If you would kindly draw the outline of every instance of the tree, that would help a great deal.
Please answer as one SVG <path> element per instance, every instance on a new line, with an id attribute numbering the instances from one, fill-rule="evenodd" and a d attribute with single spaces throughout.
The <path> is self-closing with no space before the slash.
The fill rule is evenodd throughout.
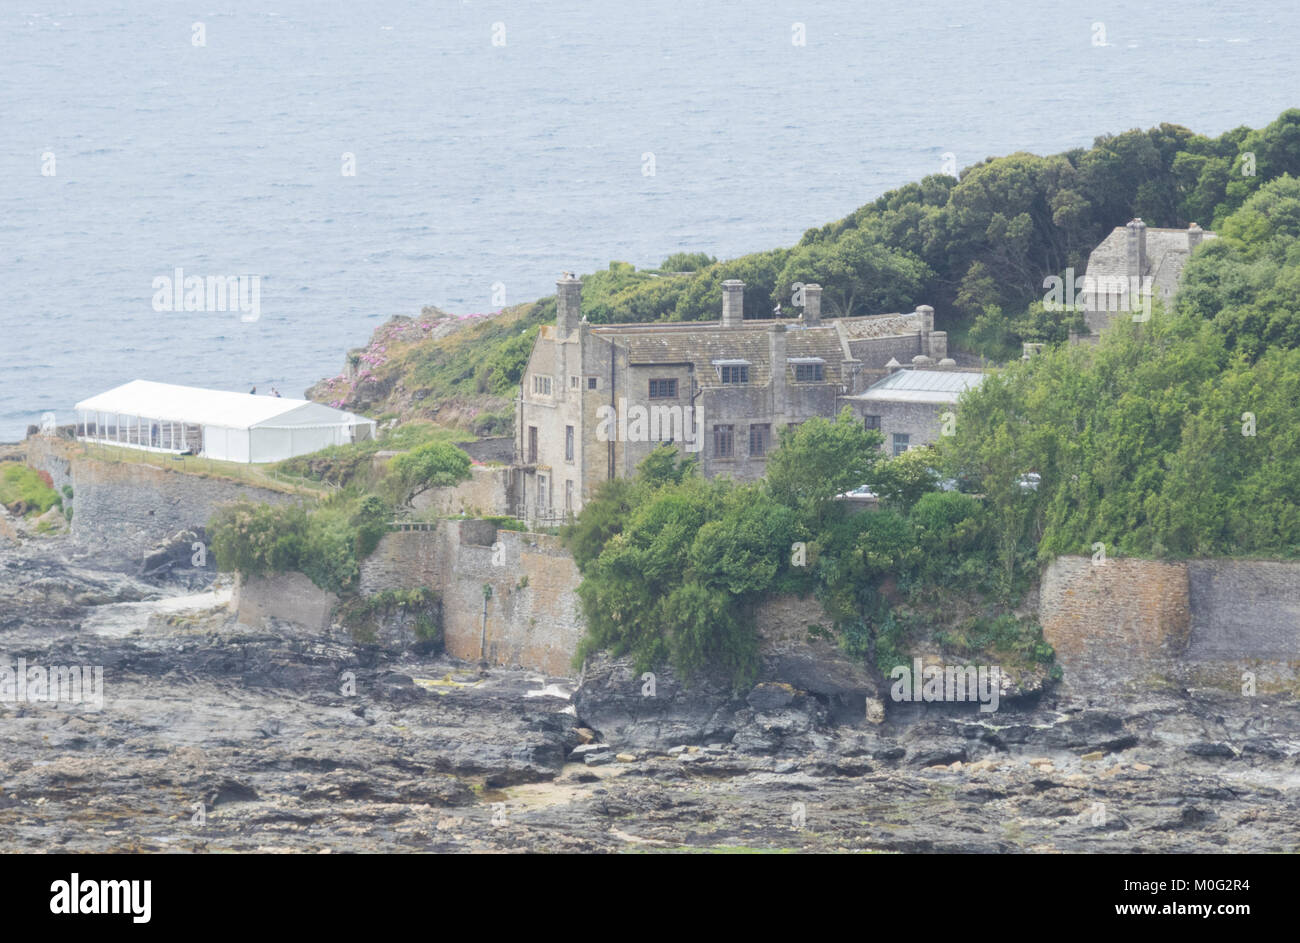
<path id="1" fill-rule="evenodd" d="M 389 467 L 391 479 L 397 483 L 402 492 L 404 501 L 409 503 L 414 497 L 432 488 L 451 487 L 470 477 L 471 459 L 464 451 L 449 443 L 443 442 L 430 442 L 393 458 Z"/>
<path id="2" fill-rule="evenodd" d="M 835 421 L 818 418 L 807 420 L 795 429 L 782 431 L 778 447 L 768 460 L 766 481 L 769 492 L 777 502 L 797 511 L 807 520 L 820 520 L 828 516 L 836 495 L 870 482 L 874 467 L 883 457 L 879 447 L 883 440 L 879 432 L 867 429 L 846 406 Z"/>

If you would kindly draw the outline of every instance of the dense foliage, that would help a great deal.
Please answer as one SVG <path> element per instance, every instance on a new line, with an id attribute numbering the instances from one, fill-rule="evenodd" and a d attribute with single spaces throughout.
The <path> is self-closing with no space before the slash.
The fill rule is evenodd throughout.
<path id="1" fill-rule="evenodd" d="M 981 502 L 965 494 L 938 491 L 938 476 L 927 465 L 934 457 L 927 449 L 888 459 L 880 450 L 880 433 L 866 430 L 847 410 L 836 420 L 812 419 L 783 434 L 764 481 L 738 484 L 726 478 L 702 479 L 691 460 L 680 460 L 672 448 L 659 449 L 643 462 L 635 478 L 608 480 L 563 535 L 583 576 L 578 592 L 589 627 L 579 659 L 596 648 L 634 656 L 642 668 L 667 661 L 688 676 L 706 667 L 728 671 L 738 687 L 754 677 L 759 643 L 754 632 L 753 608 L 770 593 L 816 593 L 834 623 L 833 629 L 847 648 L 875 664 L 897 655 L 892 648 L 876 648 L 882 630 L 898 634 L 899 619 L 885 586 L 919 599 L 928 584 L 992 594 L 996 588 L 987 580 L 994 545 Z M 865 482 L 886 496 L 881 511 L 859 513 L 837 495 Z"/>
<path id="2" fill-rule="evenodd" d="M 298 504 L 275 505 L 240 502 L 220 509 L 208 524 L 208 532 L 219 569 L 254 576 L 294 570 L 304 573 L 319 587 L 338 593 L 354 591 L 361 561 L 373 551 L 386 530 L 392 511 L 379 497 L 369 494 L 340 493 L 310 510 Z"/>
<path id="3" fill-rule="evenodd" d="M 1031 542 L 1042 559 L 1063 553 L 1092 553 L 1099 543 L 1110 553 L 1168 556 L 1239 555 L 1300 556 L 1300 318 L 1293 286 L 1300 285 L 1300 183 L 1287 175 L 1267 185 L 1222 223 L 1223 236 L 1195 255 L 1173 312 L 1160 312 L 1146 325 L 1121 321 L 1094 346 L 1060 346 L 991 378 L 964 399 L 955 437 L 945 444 L 946 462 L 958 473 L 980 481 L 1003 545 L 1002 570 L 1014 570 L 1017 550 Z M 1019 486 L 1020 476 L 1033 471 L 1042 475 L 1037 491 Z"/>

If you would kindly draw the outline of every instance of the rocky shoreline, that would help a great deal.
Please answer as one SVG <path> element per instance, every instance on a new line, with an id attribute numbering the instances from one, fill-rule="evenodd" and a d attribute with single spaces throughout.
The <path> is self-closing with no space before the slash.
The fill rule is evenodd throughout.
<path id="1" fill-rule="evenodd" d="M 201 590 L 113 573 L 73 554 L 65 540 L 53 538 L 0 548 L 0 630 L 5 664 L 103 666 L 104 706 L 0 703 L 0 847 L 7 851 L 651 851 L 768 850 L 912 852 L 1285 852 L 1300 849 L 1300 706 L 1282 694 L 1247 698 L 1211 691 L 1159 690 L 1102 697 L 1067 686 L 984 715 L 971 705 L 893 707 L 882 723 L 837 723 L 833 699 L 769 681 L 739 698 L 701 682 L 685 689 L 661 675 L 654 708 L 643 705 L 641 678 L 624 661 L 593 659 L 577 686 L 569 679 L 355 646 L 346 635 L 322 636 L 286 625 L 255 632 L 237 624 L 226 608 L 226 585 Z"/>

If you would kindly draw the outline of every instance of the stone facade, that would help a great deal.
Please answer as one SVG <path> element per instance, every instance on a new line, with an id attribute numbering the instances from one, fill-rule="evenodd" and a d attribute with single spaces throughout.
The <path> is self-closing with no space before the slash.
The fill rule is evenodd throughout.
<path id="1" fill-rule="evenodd" d="M 1049 565 L 1042 580 L 1039 603 L 1045 639 L 1054 647 L 1067 678 L 1102 686 L 1165 678 L 1178 683 L 1214 683 L 1236 687 L 1244 670 L 1257 674 L 1260 684 L 1289 684 L 1300 678 L 1300 563 L 1244 560 L 1202 560 L 1172 563 L 1137 559 L 1110 559 L 1098 566 L 1088 557 L 1059 557 Z"/>
<path id="2" fill-rule="evenodd" d="M 1122 227 L 1117 227 L 1090 254 L 1086 268 L 1082 303 L 1088 328 L 1093 338 L 1119 317 L 1131 317 L 1143 309 L 1143 293 L 1168 306 L 1177 291 L 1183 270 L 1192 253 L 1204 240 L 1216 238 L 1217 234 L 1202 229 L 1194 222 L 1186 230 L 1147 227 L 1141 219 L 1134 219 Z"/>
<path id="3" fill-rule="evenodd" d="M 882 449 L 892 455 L 937 441 L 943 430 L 946 413 L 955 418 L 958 400 L 963 391 L 982 382 L 984 375 L 982 371 L 958 368 L 951 360 L 945 360 L 942 366 L 921 366 L 911 369 L 898 368 L 863 392 L 843 399 L 869 428 L 877 429 L 883 435 Z"/>
<path id="4" fill-rule="evenodd" d="M 542 328 L 529 360 L 518 399 L 515 460 L 519 473 L 512 498 L 517 513 L 530 518 L 575 514 L 604 479 L 630 475 L 644 457 L 665 441 L 698 458 L 704 475 L 727 474 L 742 481 L 760 478 L 781 430 L 815 416 L 834 417 L 841 396 L 859 391 L 894 359 L 920 357 L 947 347 L 944 334 L 933 331 L 933 310 L 924 305 L 913 313 L 821 320 L 819 285 L 805 286 L 805 313 L 798 319 L 743 319 L 743 282 L 723 283 L 723 317 L 716 322 L 592 325 L 581 319 L 581 282 L 569 276 L 557 285 L 557 323 Z"/>

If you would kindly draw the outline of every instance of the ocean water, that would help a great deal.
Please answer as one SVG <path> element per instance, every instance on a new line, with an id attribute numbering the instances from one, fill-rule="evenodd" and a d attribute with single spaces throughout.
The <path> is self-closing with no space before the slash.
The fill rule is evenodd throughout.
<path id="1" fill-rule="evenodd" d="M 69 422 L 75 401 L 136 377 L 233 389 L 276 386 L 290 396 L 339 369 L 345 353 L 387 317 L 432 304 L 460 313 L 487 311 L 549 293 L 561 270 L 591 271 L 615 259 L 652 266 L 679 249 L 729 256 L 785 244 L 896 186 L 940 170 L 948 153 L 959 167 L 1018 149 L 1046 154 L 1089 144 L 1100 134 L 1172 121 L 1206 134 L 1266 123 L 1297 102 L 1295 50 L 1300 39 L 1300 5 L 1224 0 L 1165 2 L 785 2 L 481 2 L 477 0 L 282 0 L 190 5 L 140 0 L 3 0 L 0 11 L 0 441 L 14 440 L 46 410 Z M 229 311 L 155 311 L 154 279 L 177 270 L 200 276 L 257 275 L 261 291 L 258 318 Z M 355 176 L 343 174 L 344 153 L 355 155 Z"/>

